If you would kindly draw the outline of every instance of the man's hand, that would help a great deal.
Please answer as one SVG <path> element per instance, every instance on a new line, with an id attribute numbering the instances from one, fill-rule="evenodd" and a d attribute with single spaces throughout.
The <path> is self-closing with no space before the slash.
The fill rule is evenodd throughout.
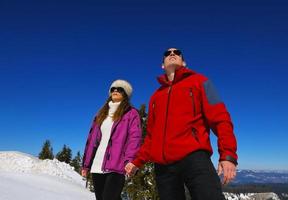
<path id="1" fill-rule="evenodd" d="M 81 175 L 86 178 L 88 173 L 88 170 L 82 169 L 81 171 Z"/>
<path id="2" fill-rule="evenodd" d="M 125 167 L 126 175 L 128 175 L 128 177 L 133 176 L 136 172 L 138 169 L 133 163 L 129 162 Z"/>
<path id="3" fill-rule="evenodd" d="M 218 175 L 224 174 L 223 175 L 223 177 L 222 184 L 226 185 L 227 184 L 236 177 L 236 168 L 235 164 L 229 161 L 220 161 L 218 165 Z"/>

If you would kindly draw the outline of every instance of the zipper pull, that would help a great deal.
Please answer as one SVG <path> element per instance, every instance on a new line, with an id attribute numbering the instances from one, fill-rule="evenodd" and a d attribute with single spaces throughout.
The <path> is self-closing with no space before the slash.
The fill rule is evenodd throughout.
<path id="1" fill-rule="evenodd" d="M 195 137 L 196 134 L 196 130 L 193 126 L 192 128 L 192 132 Z"/>
<path id="2" fill-rule="evenodd" d="M 171 88 L 171 86 L 170 85 L 167 92 L 169 95 Z"/>
<path id="3" fill-rule="evenodd" d="M 189 88 L 190 92 L 190 97 L 194 96 L 193 95 L 192 88 Z"/>

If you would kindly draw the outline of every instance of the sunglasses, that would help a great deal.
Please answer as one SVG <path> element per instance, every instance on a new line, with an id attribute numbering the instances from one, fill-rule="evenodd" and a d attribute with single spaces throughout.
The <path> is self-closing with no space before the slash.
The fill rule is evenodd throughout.
<path id="1" fill-rule="evenodd" d="M 125 90 L 121 87 L 113 87 L 110 89 L 110 93 L 114 93 L 112 92 L 116 91 L 120 93 L 123 94 L 125 93 Z"/>
<path id="2" fill-rule="evenodd" d="M 182 52 L 181 51 L 176 49 L 177 50 L 168 50 L 164 52 L 164 57 L 167 57 L 172 53 L 178 56 L 181 56 L 182 54 Z"/>

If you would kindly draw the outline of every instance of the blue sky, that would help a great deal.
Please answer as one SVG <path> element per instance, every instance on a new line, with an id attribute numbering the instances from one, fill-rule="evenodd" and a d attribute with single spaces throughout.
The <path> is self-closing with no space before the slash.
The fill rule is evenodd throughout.
<path id="1" fill-rule="evenodd" d="M 79 149 L 82 153 L 92 118 L 107 97 L 110 83 L 117 78 L 127 79 L 133 85 L 134 91 L 132 99 L 133 105 L 138 108 L 142 104 L 147 104 L 150 96 L 158 86 L 156 76 L 162 73 L 161 64 L 162 53 L 168 47 L 177 47 L 182 49 L 189 68 L 206 75 L 214 82 L 232 117 L 238 142 L 239 168 L 246 169 L 288 169 L 287 125 L 288 101 L 287 86 L 288 58 L 288 1 L 271 0 L 253 1 L 188 1 L 178 0 L 154 1 L 150 0 L 128 1 L 60 1 L 26 1 L 0 0 L 0 149 L 1 150 L 16 150 L 37 155 L 45 139 L 50 139 L 56 154 L 65 144 L 71 147 L 75 154 Z M 213 160 L 216 165 L 218 156 L 215 137 L 213 136 L 214 153 Z"/>

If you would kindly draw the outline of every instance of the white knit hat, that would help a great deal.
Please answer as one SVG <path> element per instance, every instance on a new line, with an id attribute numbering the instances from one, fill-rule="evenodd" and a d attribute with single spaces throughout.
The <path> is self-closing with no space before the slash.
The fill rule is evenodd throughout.
<path id="1" fill-rule="evenodd" d="M 119 80 L 115 80 L 111 85 L 109 91 L 109 93 L 111 96 L 110 91 L 112 87 L 122 87 L 127 95 L 129 99 L 131 95 L 133 90 L 131 84 L 128 82 L 127 81 L 118 79 Z"/>

